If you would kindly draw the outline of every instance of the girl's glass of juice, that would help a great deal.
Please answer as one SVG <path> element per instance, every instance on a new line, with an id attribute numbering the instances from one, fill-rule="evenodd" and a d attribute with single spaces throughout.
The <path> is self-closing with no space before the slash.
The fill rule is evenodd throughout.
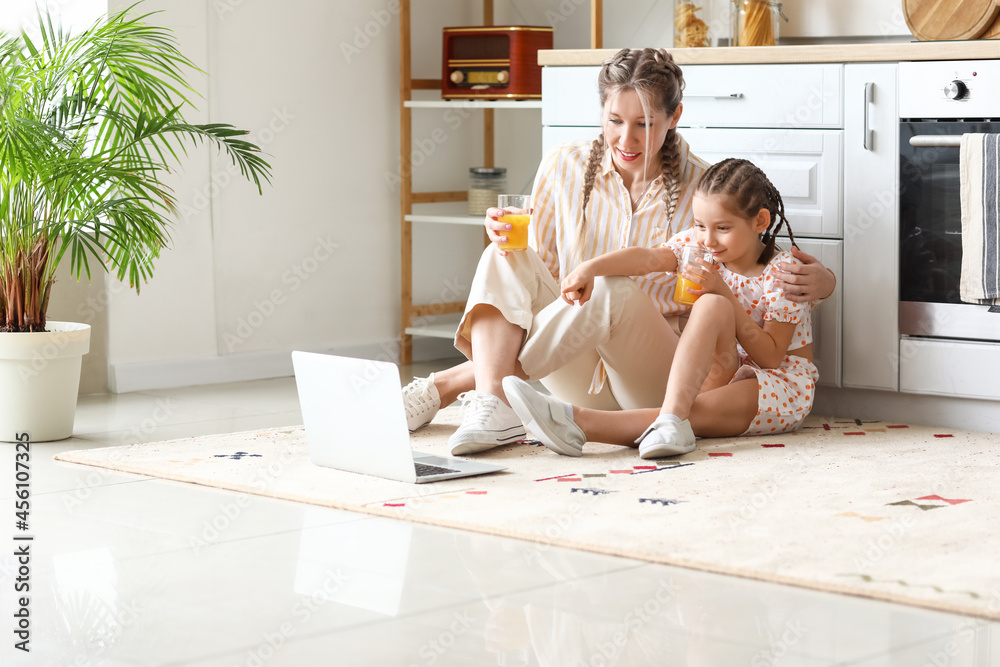
<path id="1" fill-rule="evenodd" d="M 692 305 L 701 294 L 688 292 L 688 287 L 698 290 L 702 289 L 701 284 L 688 280 L 680 275 L 692 269 L 696 271 L 704 268 L 694 260 L 701 259 L 707 263 L 712 264 L 712 253 L 705 248 L 697 245 L 687 245 L 683 247 L 680 261 L 678 262 L 677 279 L 674 296 L 675 303 L 683 305 Z"/>

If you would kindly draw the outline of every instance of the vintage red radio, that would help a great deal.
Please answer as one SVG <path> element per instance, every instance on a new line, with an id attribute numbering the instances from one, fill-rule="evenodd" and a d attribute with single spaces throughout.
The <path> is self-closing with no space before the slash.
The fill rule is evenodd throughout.
<path id="1" fill-rule="evenodd" d="M 541 49 L 553 49 L 553 28 L 540 26 L 481 26 L 477 27 L 448 27 L 443 30 L 443 54 L 442 99 L 541 99 L 541 68 L 537 63 L 537 52 Z"/>

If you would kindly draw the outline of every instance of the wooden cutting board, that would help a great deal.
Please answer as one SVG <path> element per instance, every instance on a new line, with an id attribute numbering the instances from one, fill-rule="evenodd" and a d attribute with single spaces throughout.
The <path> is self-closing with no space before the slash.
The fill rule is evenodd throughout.
<path id="1" fill-rule="evenodd" d="M 996 20 L 1000 11 L 999 0 L 902 0 L 904 17 L 911 32 L 918 40 L 926 41 L 937 40 L 955 40 L 974 39 L 982 35 Z"/>
<path id="2" fill-rule="evenodd" d="M 980 37 L 980 39 L 995 39 L 1000 38 L 1000 14 L 997 19 Z"/>

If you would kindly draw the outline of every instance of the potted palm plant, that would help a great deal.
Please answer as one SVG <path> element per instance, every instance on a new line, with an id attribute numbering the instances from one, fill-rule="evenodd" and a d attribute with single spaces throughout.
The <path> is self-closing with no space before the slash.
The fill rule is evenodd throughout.
<path id="1" fill-rule="evenodd" d="M 90 279 L 94 264 L 137 290 L 151 275 L 155 261 L 168 242 L 176 202 L 165 178 L 188 148 L 206 142 L 224 152 L 259 191 L 270 178 L 270 165 L 261 158 L 258 147 L 242 138 L 247 132 L 222 123 L 192 124 L 185 121 L 183 112 L 194 108 L 189 98 L 196 94 L 185 78 L 201 71 L 179 51 L 170 30 L 145 23 L 151 14 L 136 15 L 132 7 L 101 19 L 79 34 L 66 34 L 50 14 L 39 12 L 37 33 L 0 34 L 0 440 L 55 440 L 71 436 L 82 356 L 89 348 L 88 325 L 46 321 L 46 311 L 57 265 L 68 260 L 72 277 Z"/>

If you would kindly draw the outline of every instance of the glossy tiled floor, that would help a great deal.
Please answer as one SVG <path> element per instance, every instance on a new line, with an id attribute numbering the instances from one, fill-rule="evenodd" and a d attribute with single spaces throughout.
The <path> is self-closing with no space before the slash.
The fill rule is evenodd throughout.
<path id="1" fill-rule="evenodd" d="M 14 591 L 19 573 L 14 556 L 14 446 L 1 446 L 0 507 L 7 508 L 0 571 L 0 665 L 81 666 L 184 665 L 210 667 L 401 665 L 744 665 L 973 666 L 1000 665 L 1000 627 L 970 619 L 893 605 L 397 521 L 52 461 L 59 451 L 301 423 L 292 378 L 80 399 L 75 439 L 31 446 L 31 469 L 30 654 L 15 650 Z"/>

